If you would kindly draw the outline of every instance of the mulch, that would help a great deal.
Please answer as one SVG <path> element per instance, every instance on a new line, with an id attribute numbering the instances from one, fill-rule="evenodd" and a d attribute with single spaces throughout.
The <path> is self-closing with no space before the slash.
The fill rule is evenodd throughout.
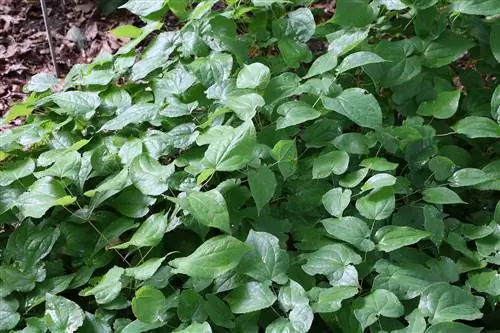
<path id="1" fill-rule="evenodd" d="M 32 75 L 43 72 L 53 72 L 52 63 L 47 42 L 46 33 L 39 0 L 0 0 L 0 115 L 6 113 L 11 105 L 23 99 L 26 95 L 22 92 L 22 88 Z M 115 52 L 124 42 L 116 39 L 108 31 L 121 24 L 130 24 L 137 22 L 137 18 L 124 10 L 119 10 L 106 17 L 101 14 L 96 3 L 92 0 L 46 0 L 51 30 L 55 47 L 58 66 L 62 78 L 73 65 L 79 63 L 87 63 L 102 51 Z M 78 47 L 67 32 L 75 30 L 83 35 L 85 42 L 84 48 Z"/>

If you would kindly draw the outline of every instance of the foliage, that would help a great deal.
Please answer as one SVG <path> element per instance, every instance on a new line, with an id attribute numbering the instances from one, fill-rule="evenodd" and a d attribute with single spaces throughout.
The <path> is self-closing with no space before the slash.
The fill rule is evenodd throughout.
<path id="1" fill-rule="evenodd" d="M 132 39 L 114 55 L 102 53 L 90 64 L 74 66 L 57 93 L 50 90 L 59 82 L 46 74 L 35 75 L 24 89 L 32 95 L 12 109 L 5 121 L 26 116 L 25 124 L 0 132 L 0 331 L 21 332 L 299 332 L 385 333 L 497 332 L 500 290 L 500 205 L 496 191 L 500 190 L 500 89 L 498 85 L 500 66 L 500 7 L 496 0 L 337 0 L 335 16 L 328 19 L 313 0 L 227 0 L 224 7 L 212 0 L 192 4 L 184 0 L 129 1 L 123 6 L 144 19 L 144 27 L 123 26 L 114 32 Z M 170 8 L 183 22 L 179 31 L 162 31 L 162 19 Z"/>

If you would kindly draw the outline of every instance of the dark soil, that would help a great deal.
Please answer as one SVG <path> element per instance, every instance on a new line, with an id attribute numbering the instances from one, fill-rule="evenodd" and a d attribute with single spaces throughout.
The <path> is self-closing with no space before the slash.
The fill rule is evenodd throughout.
<path id="1" fill-rule="evenodd" d="M 23 99 L 22 86 L 35 74 L 42 72 L 53 72 L 52 64 L 39 0 L 0 0 L 0 115 L 6 113 L 11 105 Z M 113 52 L 121 46 L 123 42 L 115 39 L 109 32 L 112 28 L 122 24 L 134 23 L 137 19 L 125 10 L 119 10 L 106 17 L 101 14 L 93 0 L 46 0 L 51 30 L 56 51 L 57 62 L 62 78 L 74 64 L 88 62 L 102 51 Z M 67 35 L 71 28 L 78 28 L 85 40 L 83 49 L 79 48 Z"/>

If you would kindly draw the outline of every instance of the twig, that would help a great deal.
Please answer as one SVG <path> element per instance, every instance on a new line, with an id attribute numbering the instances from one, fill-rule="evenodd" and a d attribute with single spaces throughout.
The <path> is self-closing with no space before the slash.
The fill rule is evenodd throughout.
<path id="1" fill-rule="evenodd" d="M 54 73 L 56 77 L 59 77 L 59 72 L 57 64 L 56 59 L 54 48 L 52 41 L 52 36 L 48 21 L 48 18 L 46 5 L 45 0 L 40 0 L 40 2 L 42 10 L 42 15 L 43 17 L 46 30 L 48 43 L 49 44 L 49 48 L 52 60 Z"/>

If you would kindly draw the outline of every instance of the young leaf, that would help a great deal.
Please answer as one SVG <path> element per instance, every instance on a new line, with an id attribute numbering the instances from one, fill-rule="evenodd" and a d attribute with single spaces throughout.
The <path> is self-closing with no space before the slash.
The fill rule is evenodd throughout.
<path id="1" fill-rule="evenodd" d="M 350 202 L 352 192 L 348 189 L 344 190 L 339 187 L 338 188 L 334 188 L 323 195 L 322 200 L 323 205 L 330 215 L 337 217 L 342 217 L 343 212 L 348 206 Z"/>
<path id="2" fill-rule="evenodd" d="M 229 215 L 225 199 L 220 192 L 215 189 L 205 192 L 198 192 L 194 191 L 189 194 L 185 200 L 181 200 L 181 205 L 187 210 L 202 224 L 219 229 L 228 233 L 230 233 L 230 224 Z M 188 204 L 183 204 L 184 201 Z"/>
<path id="3" fill-rule="evenodd" d="M 167 228 L 168 224 L 167 218 L 169 217 L 162 212 L 155 214 L 151 215 L 146 221 L 142 223 L 138 230 L 134 233 L 129 241 L 118 245 L 113 248 L 117 249 L 121 249 L 126 248 L 130 246 L 143 247 L 149 246 L 153 247 L 159 244 Z"/>
<path id="4" fill-rule="evenodd" d="M 234 171 L 242 168 L 246 166 L 250 160 L 256 144 L 256 137 L 255 128 L 250 120 L 235 128 L 224 126 L 220 126 L 221 128 L 214 127 L 205 134 L 199 136 L 196 142 L 200 145 L 209 143 L 209 146 L 204 155 L 204 160 L 207 166 L 219 171 Z M 219 130 L 223 132 L 221 134 Z M 217 135 L 222 134 L 222 136 Z"/>
<path id="5" fill-rule="evenodd" d="M 483 316 L 480 310 L 484 303 L 484 298 L 472 295 L 471 293 L 457 286 L 454 286 L 447 283 L 437 283 L 428 287 L 422 294 L 418 307 L 423 314 L 428 317 L 431 324 L 435 324 L 443 322 L 450 322 L 456 320 L 473 320 L 481 318 Z"/>
<path id="6" fill-rule="evenodd" d="M 445 187 L 435 187 L 433 188 L 428 188 L 422 192 L 423 196 L 423 200 L 429 203 L 438 204 L 464 204 L 465 202 L 453 191 Z"/>
<path id="7" fill-rule="evenodd" d="M 275 174 L 266 166 L 261 166 L 255 170 L 250 170 L 248 176 L 248 180 L 251 192 L 253 197 L 256 204 L 257 210 L 259 214 L 264 206 L 269 202 L 274 195 L 277 184 Z"/>
<path id="8" fill-rule="evenodd" d="M 254 88 L 262 89 L 266 87 L 269 83 L 271 77 L 271 73 L 269 68 L 262 64 L 257 62 L 249 65 L 245 65 L 239 73 L 237 77 L 236 84 L 238 88 L 243 89 L 256 89 Z"/>
<path id="9" fill-rule="evenodd" d="M 7 186 L 20 179 L 30 175 L 34 172 L 35 168 L 35 163 L 32 158 L 28 158 L 20 160 L 11 162 L 4 165 L 0 173 L 0 186 Z"/>
<path id="10" fill-rule="evenodd" d="M 343 218 L 333 219 L 332 218 L 321 220 L 321 221 L 327 232 L 332 236 L 348 243 L 365 252 L 372 251 L 375 247 L 374 243 L 370 239 L 371 232 L 367 224 L 362 220 L 355 217 L 348 216 Z"/>
<path id="11" fill-rule="evenodd" d="M 374 189 L 378 189 L 383 187 L 392 186 L 397 183 L 396 182 L 396 177 L 393 176 L 389 174 L 383 173 L 379 173 L 369 178 L 361 188 L 362 193 L 363 192 Z"/>
<path id="12" fill-rule="evenodd" d="M 345 90 L 338 96 L 334 98 L 324 97 L 322 99 L 325 108 L 336 112 L 348 118 L 359 126 L 374 129 L 376 129 L 382 126 L 382 111 L 377 101 L 374 96 L 365 90 L 360 88 L 350 88 Z"/>
<path id="13" fill-rule="evenodd" d="M 104 275 L 98 284 L 91 288 L 88 288 L 79 293 L 82 296 L 89 296 L 94 295 L 97 303 L 102 304 L 108 303 L 112 301 L 117 298 L 123 286 L 122 280 L 122 276 L 126 270 L 120 267 L 114 266 Z"/>
<path id="14" fill-rule="evenodd" d="M 285 179 L 289 177 L 295 173 L 297 168 L 297 149 L 296 144 L 294 140 L 281 140 L 277 142 L 272 150 L 272 154 L 273 158 L 277 161 L 279 170 Z"/>
<path id="15" fill-rule="evenodd" d="M 318 118 L 322 114 L 313 108 L 309 104 L 300 101 L 298 102 L 293 101 L 282 104 L 276 112 L 284 117 L 278 118 L 276 125 L 276 129 L 281 129 L 296 125 L 311 120 Z"/>
<path id="16" fill-rule="evenodd" d="M 279 239 L 271 234 L 264 232 L 256 232 L 251 229 L 245 242 L 251 250 L 242 258 L 240 265 L 240 272 L 247 275 L 260 282 L 266 282 L 273 281 L 279 284 L 283 284 L 288 280 L 287 273 L 289 261 L 287 252 L 281 249 L 279 243 Z"/>
<path id="17" fill-rule="evenodd" d="M 376 322 L 380 316 L 391 318 L 398 318 L 404 314 L 404 308 L 403 306 L 395 295 L 389 291 L 382 289 L 376 289 L 366 297 L 356 299 L 354 303 L 354 315 L 364 329 Z"/>
<path id="18" fill-rule="evenodd" d="M 438 94 L 435 100 L 431 101 L 426 101 L 420 104 L 417 110 L 417 114 L 424 116 L 431 116 L 438 119 L 447 119 L 452 117 L 456 112 L 458 108 L 460 99 L 460 93 L 459 89 L 454 91 L 448 91 L 442 92 Z"/>
<path id="19" fill-rule="evenodd" d="M 157 289 L 148 286 L 144 286 L 136 291 L 135 296 L 132 300 L 132 310 L 137 319 L 145 323 L 151 324 L 163 322 L 165 321 L 167 315 L 166 313 L 167 301 L 165 297 L 161 291 Z"/>
<path id="20" fill-rule="evenodd" d="M 316 59 L 311 66 L 306 76 L 303 77 L 303 79 L 307 79 L 318 75 L 323 74 L 332 70 L 337 66 L 337 55 L 333 52 L 327 52 Z"/>
<path id="21" fill-rule="evenodd" d="M 192 277 L 207 278 L 212 279 L 236 267 L 249 249 L 247 245 L 233 237 L 220 235 L 209 239 L 201 245 L 189 256 L 172 260 L 168 263 L 174 268 L 174 273 L 178 273 L 185 274 Z"/>
<path id="22" fill-rule="evenodd" d="M 277 298 L 271 289 L 265 284 L 257 282 L 249 282 L 233 290 L 225 299 L 225 300 L 229 305 L 233 313 L 238 314 L 242 314 L 261 310 L 269 307 L 273 305 Z"/>
<path id="23" fill-rule="evenodd" d="M 66 195 L 63 185 L 59 182 L 50 177 L 43 177 L 35 182 L 29 187 L 27 192 L 23 193 L 18 199 L 16 205 L 24 216 L 29 217 L 40 218 L 45 214 L 47 210 L 54 206 L 63 206 L 71 204 L 75 202 L 77 198 Z"/>
<path id="24" fill-rule="evenodd" d="M 133 184 L 142 193 L 146 195 L 159 195 L 168 190 L 167 179 L 174 171 L 173 166 L 162 166 L 157 160 L 146 154 L 141 154 L 135 158 L 132 162 L 129 170 L 129 174 Z"/>
<path id="25" fill-rule="evenodd" d="M 371 52 L 362 51 L 351 54 L 344 58 L 340 65 L 337 67 L 337 71 L 339 74 L 347 71 L 354 68 L 374 63 L 386 62 L 386 60 Z"/>
<path id="26" fill-rule="evenodd" d="M 380 157 L 374 157 L 372 158 L 368 158 L 363 160 L 359 165 L 366 168 L 377 171 L 381 172 L 386 171 L 390 171 L 394 170 L 398 167 L 398 163 L 393 163 L 388 161 L 384 158 Z"/>
<path id="27" fill-rule="evenodd" d="M 374 191 L 367 195 L 361 198 L 356 201 L 356 208 L 362 216 L 368 219 L 373 220 L 381 220 L 387 218 L 391 215 L 395 208 L 395 198 L 393 192 L 391 188 L 385 187 Z"/>
<path id="28" fill-rule="evenodd" d="M 45 298 L 46 302 L 45 307 L 45 321 L 50 332 L 66 332 L 70 333 L 74 332 L 83 325 L 84 317 L 84 312 L 76 303 L 63 297 L 50 294 L 46 294 Z"/>
<path id="29" fill-rule="evenodd" d="M 349 164 L 349 155 L 344 151 L 333 151 L 326 153 L 322 154 L 314 159 L 313 166 L 312 175 L 313 173 L 313 179 L 319 179 L 328 177 L 332 172 L 337 175 L 340 175 L 346 172 Z"/>
<path id="30" fill-rule="evenodd" d="M 377 248 L 382 251 L 387 252 L 391 252 L 402 247 L 410 245 L 416 243 L 421 240 L 430 236 L 428 232 L 404 226 L 384 226 L 377 231 L 375 235 L 375 239 L 377 243 Z"/>
<path id="31" fill-rule="evenodd" d="M 334 244 L 322 246 L 318 251 L 305 255 L 307 260 L 306 264 L 302 265 L 302 268 L 307 274 L 312 275 L 321 274 L 326 276 L 332 286 L 358 286 L 357 270 L 352 265 L 361 263 L 362 259 L 357 253 L 347 246 L 339 243 L 334 243 Z"/>
<path id="32" fill-rule="evenodd" d="M 335 287 L 325 288 L 314 287 L 308 292 L 309 296 L 313 302 L 312 305 L 312 309 L 317 313 L 332 313 L 337 311 L 341 309 L 343 300 L 348 299 L 356 295 L 359 291 L 357 287 L 347 286 L 339 286 Z"/>
<path id="33" fill-rule="evenodd" d="M 475 116 L 470 116 L 462 119 L 455 123 L 451 128 L 456 132 L 464 135 L 472 139 L 477 138 L 500 138 L 500 125 L 495 122 L 490 118 Z"/>
<path id="34" fill-rule="evenodd" d="M 164 261 L 166 257 L 158 258 L 149 259 L 143 263 L 135 267 L 126 268 L 124 274 L 128 276 L 132 277 L 138 280 L 146 280 L 152 277 L 161 265 L 162 262 Z"/>
<path id="35" fill-rule="evenodd" d="M 15 299 L 5 299 L 2 297 L 0 297 L 0 330 L 4 331 L 8 331 L 12 329 L 17 325 L 21 318 L 21 315 L 17 311 L 19 307 L 19 302 Z"/>

